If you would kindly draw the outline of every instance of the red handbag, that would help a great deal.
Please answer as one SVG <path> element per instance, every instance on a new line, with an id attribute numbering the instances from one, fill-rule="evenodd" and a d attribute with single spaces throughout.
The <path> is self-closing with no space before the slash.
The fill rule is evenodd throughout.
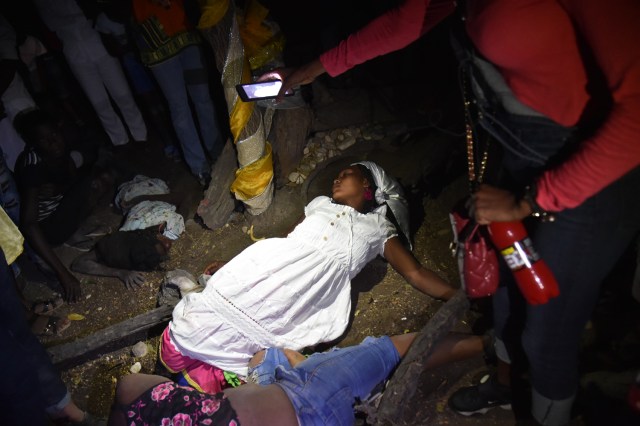
<path id="1" fill-rule="evenodd" d="M 453 231 L 454 239 L 451 245 L 452 253 L 457 259 L 462 287 L 470 298 L 479 298 L 492 295 L 497 289 L 499 282 L 499 269 L 498 258 L 495 247 L 491 243 L 485 227 L 470 219 L 464 208 L 454 208 L 449 215 Z"/>
<path id="2" fill-rule="evenodd" d="M 477 224 L 473 218 L 469 217 L 466 198 L 456 205 L 449 214 L 453 230 L 454 239 L 451 245 L 452 253 L 457 259 L 462 287 L 470 298 L 478 298 L 492 295 L 497 290 L 499 282 L 499 269 L 498 256 L 487 232 L 486 226 Z M 470 191 L 472 194 L 476 185 L 482 183 L 487 163 L 490 139 L 487 139 L 477 172 L 476 170 L 474 139 L 474 129 L 471 108 L 473 104 L 468 97 L 470 87 L 469 76 L 463 71 L 462 92 L 464 101 L 466 148 Z"/>

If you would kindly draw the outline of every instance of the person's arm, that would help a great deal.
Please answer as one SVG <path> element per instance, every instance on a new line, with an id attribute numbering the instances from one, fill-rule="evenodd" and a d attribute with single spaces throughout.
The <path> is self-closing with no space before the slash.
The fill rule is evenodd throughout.
<path id="1" fill-rule="evenodd" d="M 384 248 L 384 257 L 394 269 L 414 287 L 424 293 L 434 298 L 438 299 L 447 300 L 455 294 L 456 290 L 434 272 L 423 267 L 415 258 L 404 246 L 398 237 L 393 237 L 386 241 Z"/>
<path id="2" fill-rule="evenodd" d="M 415 41 L 449 15 L 455 10 L 455 2 L 451 0 L 405 0 L 402 4 L 389 10 L 343 40 L 335 47 L 323 53 L 316 59 L 298 68 L 287 68 L 279 69 L 261 76 L 259 80 L 280 79 L 284 81 L 278 96 L 278 100 L 282 100 L 286 91 L 303 84 L 309 84 L 317 77 L 326 72 L 333 77 L 337 76 L 358 65 L 379 56 L 402 49 Z"/>
<path id="3" fill-rule="evenodd" d="M 35 187 L 26 187 L 22 193 L 23 195 L 21 205 L 21 227 L 24 234 L 29 243 L 40 257 L 49 265 L 56 275 L 63 287 L 65 300 L 69 302 L 73 302 L 78 301 L 82 293 L 80 283 L 76 277 L 65 267 L 46 240 L 37 220 L 38 214 L 38 189 Z"/>
<path id="4" fill-rule="evenodd" d="M 605 120 L 590 138 L 581 141 L 578 149 L 562 163 L 544 172 L 535 182 L 536 192 L 533 196 L 536 206 L 530 205 L 527 201 L 519 199 L 513 193 L 483 184 L 474 195 L 475 218 L 481 225 L 495 221 L 520 220 L 531 214 L 533 207 L 537 207 L 545 211 L 556 212 L 579 206 L 586 200 L 613 182 L 640 165 L 640 121 L 636 120 L 640 113 L 640 60 L 633 40 L 640 39 L 640 27 L 636 24 L 640 17 L 640 6 L 630 1 L 623 1 L 610 5 L 603 6 L 597 2 L 576 2 L 572 0 L 564 0 L 564 6 L 577 26 L 603 75 L 613 102 Z"/>
<path id="5" fill-rule="evenodd" d="M 564 4 L 576 24 L 604 77 L 613 101 L 611 109 L 604 122 L 592 137 L 582 142 L 578 151 L 562 164 L 544 173 L 537 182 L 538 193 L 536 201 L 544 210 L 557 211 L 578 206 L 590 197 L 640 164 L 640 119 L 640 55 L 637 48 L 637 42 L 640 38 L 640 5 L 635 0 L 621 1 L 604 4 L 600 2 L 564 0 Z"/>
<path id="6" fill-rule="evenodd" d="M 70 266 L 73 271 L 82 273 L 84 274 L 118 278 L 125 284 L 126 289 L 135 289 L 140 287 L 144 282 L 144 273 L 137 271 L 132 271 L 108 267 L 97 260 L 96 252 L 92 250 L 75 259 Z"/>

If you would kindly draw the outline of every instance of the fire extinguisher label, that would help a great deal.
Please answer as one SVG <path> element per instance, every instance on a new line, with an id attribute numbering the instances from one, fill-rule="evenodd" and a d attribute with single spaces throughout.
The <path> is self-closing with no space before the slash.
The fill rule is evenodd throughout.
<path id="1" fill-rule="evenodd" d="M 531 240 L 528 237 L 524 239 L 513 244 L 513 245 L 501 250 L 501 254 L 512 271 L 516 271 L 526 267 L 530 268 L 532 264 L 539 260 L 540 257 L 533 247 Z"/>

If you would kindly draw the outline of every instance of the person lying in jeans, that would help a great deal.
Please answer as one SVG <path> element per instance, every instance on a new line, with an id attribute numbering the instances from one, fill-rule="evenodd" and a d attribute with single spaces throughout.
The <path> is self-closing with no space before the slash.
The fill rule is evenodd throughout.
<path id="1" fill-rule="evenodd" d="M 249 363 L 249 382 L 234 388 L 228 388 L 216 394 L 204 393 L 187 386 L 181 386 L 162 376 L 131 374 L 119 380 L 114 403 L 108 422 L 109 426 L 128 425 L 190 423 L 194 424 L 233 425 L 350 425 L 354 423 L 354 401 L 366 398 L 376 386 L 388 379 L 419 333 L 411 333 L 397 336 L 368 337 L 358 345 L 313 354 L 307 358 L 298 352 L 286 349 L 268 348 L 257 353 Z M 461 334 L 449 334 L 437 345 L 425 364 L 425 368 L 433 368 L 444 363 L 462 359 L 483 353 L 483 337 Z"/>

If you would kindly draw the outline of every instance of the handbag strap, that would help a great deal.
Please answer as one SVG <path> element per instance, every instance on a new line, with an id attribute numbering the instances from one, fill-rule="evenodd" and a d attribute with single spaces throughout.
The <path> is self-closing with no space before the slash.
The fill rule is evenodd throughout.
<path id="1" fill-rule="evenodd" d="M 466 65 L 462 64 L 460 68 L 461 72 L 461 88 L 464 106 L 465 126 L 466 147 L 468 171 L 468 176 L 470 192 L 473 193 L 477 185 L 482 183 L 484 176 L 488 159 L 488 155 L 490 139 L 487 139 L 482 156 L 479 169 L 476 170 L 474 146 L 474 128 L 471 110 L 471 99 L 470 95 L 471 89 L 471 79 Z"/>

